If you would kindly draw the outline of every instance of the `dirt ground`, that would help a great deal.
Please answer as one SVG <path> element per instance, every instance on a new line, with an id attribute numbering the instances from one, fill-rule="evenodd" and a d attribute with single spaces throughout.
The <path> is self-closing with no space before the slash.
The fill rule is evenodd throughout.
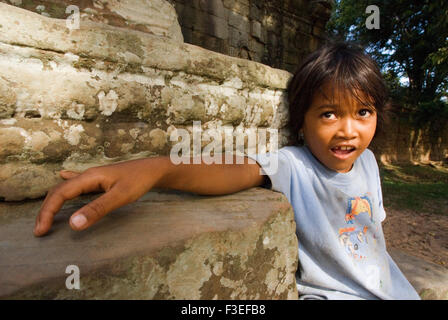
<path id="1" fill-rule="evenodd" d="M 386 207 L 386 218 L 383 223 L 383 230 L 385 235 L 387 248 L 397 248 L 408 254 L 416 256 L 445 267 L 448 269 L 448 216 L 439 214 L 418 213 L 407 210 L 397 210 Z"/>

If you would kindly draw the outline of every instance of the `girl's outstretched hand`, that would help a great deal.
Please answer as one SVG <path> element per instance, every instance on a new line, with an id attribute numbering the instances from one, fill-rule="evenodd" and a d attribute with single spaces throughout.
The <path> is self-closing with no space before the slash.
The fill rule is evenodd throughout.
<path id="1" fill-rule="evenodd" d="M 35 236 L 43 236 L 50 230 L 54 217 L 62 207 L 65 201 L 72 199 L 82 194 L 94 192 L 106 192 L 101 196 L 89 203 L 72 214 L 70 220 L 70 225 L 73 230 L 83 230 L 89 227 L 110 212 L 122 206 L 135 201 L 151 189 L 160 177 L 160 168 L 153 167 L 150 159 L 140 159 L 103 166 L 90 168 L 81 173 L 70 171 L 60 171 L 60 176 L 65 180 L 51 189 L 48 193 L 36 218 L 34 233 Z"/>
<path id="2" fill-rule="evenodd" d="M 134 202 L 153 187 L 165 188 L 197 193 L 203 195 L 222 195 L 236 192 L 261 185 L 266 177 L 260 174 L 260 168 L 258 164 L 245 161 L 238 161 L 235 155 L 231 164 L 225 164 L 225 155 L 222 155 L 221 163 L 213 164 L 191 162 L 189 158 L 186 164 L 173 164 L 168 157 L 154 157 L 129 161 L 103 166 L 90 168 L 81 173 L 69 171 L 61 171 L 60 174 L 65 180 L 50 190 L 45 199 L 36 218 L 34 233 L 35 237 L 44 235 L 50 230 L 54 217 L 62 207 L 64 202 L 85 193 L 98 192 L 105 192 L 104 194 L 73 213 L 70 219 L 70 227 L 75 230 L 83 230 L 89 227 L 110 212 L 129 203 Z"/>

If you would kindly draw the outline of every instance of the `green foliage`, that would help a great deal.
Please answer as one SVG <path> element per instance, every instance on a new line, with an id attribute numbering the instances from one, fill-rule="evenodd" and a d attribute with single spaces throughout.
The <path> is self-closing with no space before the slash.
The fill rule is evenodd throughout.
<path id="1" fill-rule="evenodd" d="M 405 87 L 404 87 L 400 84 L 399 77 L 396 72 L 392 69 L 389 69 L 383 72 L 383 76 L 389 90 L 389 93 L 391 97 L 394 101 L 399 101 L 403 102 L 403 101 L 406 97 L 407 91 Z"/>
<path id="2" fill-rule="evenodd" d="M 363 45 L 382 68 L 393 99 L 401 105 L 418 113 L 413 118 L 427 121 L 444 115 L 447 122 L 446 104 L 441 101 L 442 96 L 448 96 L 448 1 L 442 0 L 337 0 L 330 20 L 327 25 L 327 30 L 330 34 L 330 38 L 355 41 Z M 377 5 L 380 11 L 380 29 L 368 29 L 365 22 L 370 13 L 365 13 L 368 5 Z M 400 77 L 409 77 L 409 86 L 404 85 L 399 82 Z"/>
<path id="3" fill-rule="evenodd" d="M 427 63 L 423 66 L 426 68 L 430 68 L 432 66 L 437 66 L 437 67 L 440 71 L 440 73 L 444 74 L 448 74 L 448 39 L 447 37 L 444 47 L 439 48 L 436 52 L 434 52 L 428 55 Z M 448 91 L 448 81 L 444 81 L 441 85 L 441 92 L 446 94 Z"/>

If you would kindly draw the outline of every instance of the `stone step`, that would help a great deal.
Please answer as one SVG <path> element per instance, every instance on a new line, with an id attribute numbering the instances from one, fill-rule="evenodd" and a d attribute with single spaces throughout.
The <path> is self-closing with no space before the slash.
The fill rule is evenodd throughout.
<path id="1" fill-rule="evenodd" d="M 32 233 L 35 219 L 43 200 L 35 200 L 23 202 L 0 202 L 0 299 L 244 299 L 297 299 L 295 276 L 297 265 L 297 242 L 293 212 L 291 206 L 282 194 L 259 188 L 224 196 L 205 197 L 192 194 L 159 190 L 149 192 L 137 201 L 115 210 L 89 229 L 81 232 L 74 231 L 68 226 L 69 215 L 100 195 L 96 194 L 85 195 L 66 202 L 55 218 L 54 224 L 48 236 L 37 238 Z M 67 290 L 66 281 L 74 285 L 74 271 L 66 270 L 71 264 L 79 268 L 80 289 Z"/>
<path id="2" fill-rule="evenodd" d="M 423 300 L 448 300 L 448 269 L 442 266 L 429 262 L 417 257 L 408 254 L 398 249 L 387 249 L 390 255 L 399 267 L 409 281 L 414 287 Z"/>

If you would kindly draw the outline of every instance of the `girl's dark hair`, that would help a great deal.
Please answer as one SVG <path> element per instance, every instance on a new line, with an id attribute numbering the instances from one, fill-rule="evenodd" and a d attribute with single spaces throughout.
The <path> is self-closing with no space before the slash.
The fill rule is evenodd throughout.
<path id="1" fill-rule="evenodd" d="M 301 144 L 298 132 L 302 128 L 305 114 L 311 105 L 314 94 L 321 89 L 324 84 L 329 83 L 333 90 L 348 90 L 363 104 L 368 105 L 377 112 L 377 130 L 375 134 L 382 129 L 386 118 L 386 111 L 388 103 L 388 91 L 379 68 L 373 59 L 365 53 L 361 47 L 355 44 L 346 42 L 330 43 L 323 46 L 306 57 L 302 64 L 290 81 L 288 85 L 289 119 L 289 126 L 292 144 Z"/>

